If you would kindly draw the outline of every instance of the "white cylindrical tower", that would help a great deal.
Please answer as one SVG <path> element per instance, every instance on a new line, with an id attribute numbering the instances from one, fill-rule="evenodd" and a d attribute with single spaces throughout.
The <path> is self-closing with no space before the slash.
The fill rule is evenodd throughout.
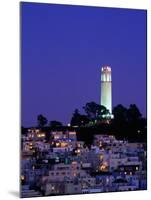
<path id="1" fill-rule="evenodd" d="M 111 67 L 109 66 L 103 66 L 101 69 L 101 95 L 100 104 L 104 106 L 109 110 L 110 114 L 112 114 L 112 86 L 111 71 Z"/>

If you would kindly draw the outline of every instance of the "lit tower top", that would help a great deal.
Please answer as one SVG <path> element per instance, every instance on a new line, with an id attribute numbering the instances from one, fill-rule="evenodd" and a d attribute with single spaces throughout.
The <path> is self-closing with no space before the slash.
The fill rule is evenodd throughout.
<path id="1" fill-rule="evenodd" d="M 103 66 L 101 69 L 101 95 L 100 104 L 104 106 L 109 110 L 110 114 L 112 114 L 112 86 L 111 71 L 111 67 L 109 66 Z"/>

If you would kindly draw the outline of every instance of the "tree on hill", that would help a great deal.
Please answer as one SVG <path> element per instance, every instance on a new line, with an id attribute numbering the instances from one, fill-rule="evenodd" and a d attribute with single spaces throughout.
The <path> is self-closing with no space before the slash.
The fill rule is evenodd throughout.
<path id="1" fill-rule="evenodd" d="M 130 105 L 127 111 L 127 115 L 128 121 L 132 121 L 132 122 L 140 120 L 140 119 L 142 116 L 142 115 L 139 110 L 137 106 L 134 104 L 130 104 Z"/>
<path id="2" fill-rule="evenodd" d="M 119 104 L 113 108 L 114 122 L 121 124 L 126 122 L 127 120 L 127 108 L 120 104 Z"/>
<path id="3" fill-rule="evenodd" d="M 48 121 L 46 117 L 45 117 L 41 114 L 37 116 L 37 122 L 39 127 L 45 127 L 43 126 L 47 125 Z"/>
<path id="4" fill-rule="evenodd" d="M 97 104 L 98 103 L 92 102 L 88 102 L 90 103 L 86 103 L 86 104 L 83 108 L 89 119 L 93 120 L 91 121 L 102 119 L 104 116 L 109 114 L 109 110 L 107 110 L 105 106 Z"/>
<path id="5" fill-rule="evenodd" d="M 49 124 L 50 127 L 53 128 L 61 127 L 62 125 L 62 123 L 58 121 L 52 120 L 54 121 L 50 121 Z"/>
<path id="6" fill-rule="evenodd" d="M 112 125 L 116 136 L 118 137 L 125 138 L 129 139 L 133 141 L 146 141 L 147 136 L 146 132 L 147 128 L 147 120 L 144 118 L 142 116 L 138 108 L 135 104 L 129 104 L 131 105 L 127 108 L 120 104 L 113 108 L 113 112 L 114 118 L 112 121 Z"/>
<path id="7" fill-rule="evenodd" d="M 85 125 L 89 123 L 89 120 L 87 116 L 85 115 L 80 114 L 78 109 L 75 109 L 75 110 L 71 119 L 71 123 L 70 121 L 72 127 L 73 126 L 80 126 Z"/>

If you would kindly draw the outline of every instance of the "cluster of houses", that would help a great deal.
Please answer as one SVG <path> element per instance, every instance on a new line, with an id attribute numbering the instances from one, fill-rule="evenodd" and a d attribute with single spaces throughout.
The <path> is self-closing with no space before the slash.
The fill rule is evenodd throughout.
<path id="1" fill-rule="evenodd" d="M 147 177 L 146 164 L 147 160 L 146 149 L 146 144 L 140 143 L 130 143 L 124 140 L 117 140 L 114 135 L 103 135 L 99 134 L 94 136 L 94 140 L 92 145 L 88 146 L 82 141 L 77 141 L 77 133 L 74 131 L 51 131 L 48 138 L 48 133 L 43 132 L 39 129 L 32 128 L 27 131 L 28 134 L 22 135 L 21 154 L 21 197 L 31 197 L 53 195 L 74 194 L 106 192 L 139 190 L 143 190 L 147 188 Z"/>

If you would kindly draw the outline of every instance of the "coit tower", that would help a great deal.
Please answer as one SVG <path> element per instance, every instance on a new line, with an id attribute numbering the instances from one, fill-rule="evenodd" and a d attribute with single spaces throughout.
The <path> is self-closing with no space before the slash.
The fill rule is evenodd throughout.
<path id="1" fill-rule="evenodd" d="M 110 114 L 112 114 L 112 86 L 111 71 L 111 67 L 109 66 L 103 66 L 101 69 L 101 95 L 100 104 L 104 106 L 109 110 Z"/>

